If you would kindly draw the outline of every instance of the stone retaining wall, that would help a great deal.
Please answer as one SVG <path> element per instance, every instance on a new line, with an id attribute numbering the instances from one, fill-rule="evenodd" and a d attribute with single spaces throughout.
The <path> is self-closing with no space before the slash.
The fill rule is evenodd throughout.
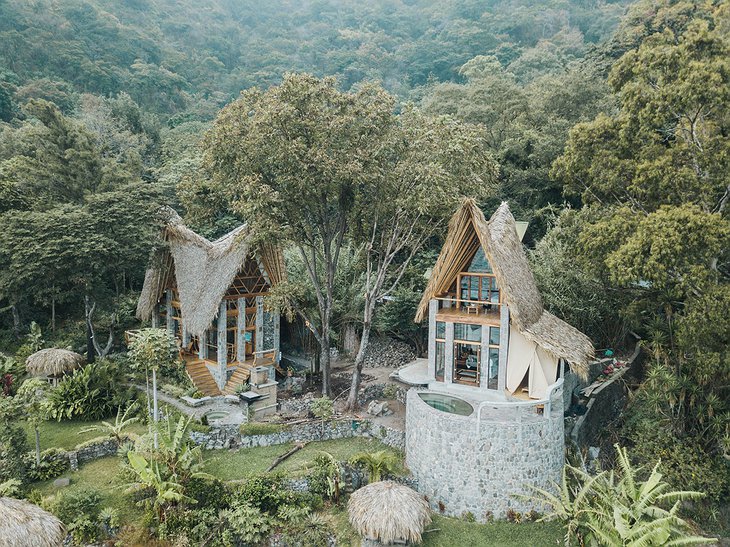
<path id="1" fill-rule="evenodd" d="M 406 429 L 406 463 L 418 483 L 418 491 L 427 497 L 433 509 L 452 516 L 463 516 L 468 513 L 483 523 L 491 518 L 505 518 L 509 509 L 523 513 L 537 508 L 534 503 L 514 497 L 533 493 L 526 486 L 552 489 L 552 483 L 559 480 L 564 461 L 564 435 L 562 393 L 555 393 L 549 415 L 536 414 L 534 407 L 505 406 L 488 409 L 477 428 L 476 411 L 470 416 L 463 416 L 434 409 L 420 398 L 417 390 L 409 390 L 407 398 Z"/>
<path id="2" fill-rule="evenodd" d="M 222 428 L 214 428 L 208 433 L 190 432 L 191 440 L 207 449 L 222 449 L 234 447 L 247 448 L 279 445 L 297 441 L 304 442 L 320 441 L 347 438 L 359 436 L 377 439 L 388 446 L 403 451 L 405 447 L 405 433 L 401 431 L 387 427 L 374 424 L 366 420 L 334 420 L 323 423 L 317 421 L 287 426 L 282 426 L 282 430 L 277 432 L 258 435 L 240 435 L 237 428 L 226 429 Z"/>

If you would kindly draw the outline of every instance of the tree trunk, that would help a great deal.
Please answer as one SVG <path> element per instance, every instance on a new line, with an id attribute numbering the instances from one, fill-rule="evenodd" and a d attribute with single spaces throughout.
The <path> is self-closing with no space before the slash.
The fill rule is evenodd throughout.
<path id="1" fill-rule="evenodd" d="M 52 297 L 51 314 L 51 329 L 55 334 L 56 326 L 56 300 L 55 296 Z"/>
<path id="2" fill-rule="evenodd" d="M 330 359 L 329 336 L 329 329 L 325 330 L 323 327 L 322 332 L 322 342 L 320 346 L 320 367 L 322 374 L 322 395 L 329 397 L 331 393 L 330 378 Z"/>
<path id="3" fill-rule="evenodd" d="M 358 405 L 358 395 L 360 386 L 362 369 L 364 364 L 365 353 L 369 344 L 369 340 L 374 312 L 375 302 L 368 293 L 365 297 L 365 305 L 363 315 L 363 326 L 359 349 L 356 356 L 350 391 L 346 404 L 346 408 L 351 411 L 356 409 Z"/>
<path id="4" fill-rule="evenodd" d="M 156 373 L 156 369 L 152 367 L 153 399 L 153 421 L 155 422 L 154 431 L 154 448 L 157 449 L 159 448 L 158 434 L 157 429 L 157 423 L 159 419 L 158 409 L 157 388 Z"/>
<path id="5" fill-rule="evenodd" d="M 93 336 L 94 336 L 93 330 L 91 326 L 90 313 L 90 307 L 89 298 L 87 294 L 84 298 L 85 309 L 86 323 L 87 345 L 87 363 L 92 364 L 95 358 L 95 353 Z"/>
<path id="6" fill-rule="evenodd" d="M 21 326 L 20 315 L 17 307 L 14 303 L 11 307 L 11 309 L 13 320 L 13 329 L 14 335 L 17 339 L 21 339 Z"/>
<path id="7" fill-rule="evenodd" d="M 35 434 L 36 456 L 36 461 L 37 465 L 40 465 L 41 461 L 40 437 L 40 434 L 39 429 L 37 425 L 34 425 Z"/>

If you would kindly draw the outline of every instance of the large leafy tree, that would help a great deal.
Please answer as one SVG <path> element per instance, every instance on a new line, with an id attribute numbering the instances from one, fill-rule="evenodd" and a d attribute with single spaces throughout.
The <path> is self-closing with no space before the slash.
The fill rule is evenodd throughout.
<path id="1" fill-rule="evenodd" d="M 632 294 L 636 303 L 625 312 L 634 316 L 636 328 L 649 339 L 653 360 L 648 378 L 633 403 L 627 432 L 633 441 L 651 447 L 649 437 L 662 430 L 662 441 L 642 452 L 647 460 L 658 455 L 655 449 L 668 441 L 702 450 L 701 460 L 720 458 L 723 450 L 727 451 L 728 393 L 730 366 L 726 352 L 704 348 L 690 332 L 705 340 L 726 336 L 728 318 L 715 315 L 712 307 L 698 311 L 718 297 L 724 302 L 728 276 L 729 209 L 730 191 L 727 174 L 730 167 L 730 42 L 727 32 L 730 16 L 726 5 L 714 2 L 680 2 L 666 0 L 651 3 L 653 8 L 641 27 L 655 30 L 624 53 L 611 70 L 609 81 L 619 100 L 620 110 L 574 127 L 563 156 L 555 162 L 552 175 L 565 183 L 566 193 L 580 197 L 586 207 L 574 255 L 587 267 L 606 271 L 605 282 Z M 696 479 L 724 484 L 718 490 L 726 492 L 730 481 L 719 475 Z"/>
<path id="2" fill-rule="evenodd" d="M 409 106 L 398 116 L 379 153 L 381 169 L 378 178 L 361 189 L 354 212 L 352 238 L 362 244 L 364 261 L 362 332 L 347 405 L 350 409 L 356 407 L 361 373 L 372 327 L 377 303 L 393 296 L 414 257 L 431 238 L 442 231 L 445 223 L 463 197 L 485 198 L 495 190 L 497 168 L 488 151 L 482 127 L 460 123 L 448 117 L 429 117 Z"/>
<path id="3" fill-rule="evenodd" d="M 264 92 L 255 89 L 244 92 L 241 98 L 222 110 L 205 140 L 205 166 L 212 177 L 213 191 L 220 191 L 238 212 L 262 235 L 276 233 L 279 240 L 289 241 L 297 250 L 304 263 L 317 300 L 317 317 L 308 317 L 302 309 L 298 309 L 320 345 L 320 359 L 323 375 L 323 393 L 330 393 L 330 347 L 336 276 L 359 189 L 375 182 L 383 173 L 385 166 L 379 162 L 378 152 L 393 123 L 394 99 L 378 87 L 369 85 L 352 94 L 338 91 L 334 78 L 318 79 L 308 75 L 287 75 L 281 85 Z M 202 186 L 197 191 L 204 196 L 212 190 Z"/>

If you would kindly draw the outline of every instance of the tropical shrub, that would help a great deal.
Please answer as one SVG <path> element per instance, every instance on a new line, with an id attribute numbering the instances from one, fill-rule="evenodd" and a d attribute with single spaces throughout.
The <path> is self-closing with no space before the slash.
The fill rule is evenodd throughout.
<path id="1" fill-rule="evenodd" d="M 109 416 L 120 406 L 135 398 L 137 394 L 134 388 L 124 389 L 123 376 L 120 369 L 108 361 L 101 360 L 75 371 L 63 379 L 58 386 L 49 392 L 47 399 L 47 409 L 50 417 L 59 421 L 74 418 L 89 421 L 99 420 Z"/>
<path id="2" fill-rule="evenodd" d="M 396 472 L 400 463 L 399 458 L 394 454 L 387 450 L 381 450 L 372 453 L 366 452 L 362 452 L 357 454 L 351 458 L 350 463 L 354 465 L 361 465 L 367 470 L 369 477 L 369 482 L 379 482 L 385 474 L 392 474 Z"/>
<path id="3" fill-rule="evenodd" d="M 657 462 L 645 481 L 638 480 L 642 469 L 632 467 L 626 449 L 616 445 L 617 455 L 617 470 L 603 472 L 592 476 L 576 466 L 565 466 L 558 496 L 546 490 L 534 488 L 536 495 L 533 499 L 550 508 L 548 514 L 539 520 L 561 520 L 566 527 L 565 543 L 570 546 L 575 539 L 579 544 L 644 547 L 675 545 L 705 544 L 715 542 L 709 538 L 694 536 L 688 524 L 678 515 L 682 502 L 701 498 L 704 494 L 693 491 L 671 491 L 668 483 L 664 481 Z"/>
<path id="4" fill-rule="evenodd" d="M 14 478 L 24 483 L 27 473 L 25 455 L 28 450 L 28 445 L 25 431 L 18 425 L 21 419 L 22 406 L 13 398 L 0 396 L 0 483 Z"/>
<path id="5" fill-rule="evenodd" d="M 85 544 L 94 542 L 101 538 L 102 531 L 97 524 L 102 509 L 100 494 L 92 489 L 84 488 L 73 491 L 62 491 L 52 501 L 48 509 L 62 521 L 66 524 L 76 543 Z"/>
<path id="6" fill-rule="evenodd" d="M 20 497 L 22 483 L 16 479 L 10 479 L 0 483 L 0 497 Z"/>
<path id="7" fill-rule="evenodd" d="M 275 473 L 271 474 L 254 475 L 234 488 L 232 505 L 248 504 L 270 515 L 276 515 L 280 506 L 284 505 L 304 507 L 309 507 L 316 504 L 317 499 L 313 496 L 292 491 L 284 487 L 284 475 Z"/>
<path id="8" fill-rule="evenodd" d="M 319 495 L 336 503 L 339 499 L 340 494 L 341 466 L 339 462 L 330 454 L 326 452 L 322 452 L 314 458 L 314 467 L 308 474 L 310 490 L 313 494 Z"/>
<path id="9" fill-rule="evenodd" d="M 37 463 L 34 453 L 26 453 L 26 464 L 28 472 L 28 478 L 33 481 L 45 481 L 57 477 L 66 471 L 69 467 L 69 461 L 64 451 L 55 447 L 44 450 L 40 455 L 40 463 Z"/>
<path id="10" fill-rule="evenodd" d="M 26 374 L 26 371 L 24 363 L 15 358 L 0 354 L 0 392 L 6 396 L 11 396 L 15 394 L 23 379 Z"/>

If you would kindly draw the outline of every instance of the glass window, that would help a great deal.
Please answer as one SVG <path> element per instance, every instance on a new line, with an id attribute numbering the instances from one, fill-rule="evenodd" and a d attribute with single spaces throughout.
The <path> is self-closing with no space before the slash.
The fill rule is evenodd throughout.
<path id="1" fill-rule="evenodd" d="M 486 273 L 493 273 L 490 265 L 485 256 L 483 249 L 480 247 L 476 252 L 468 269 L 469 272 Z"/>
<path id="2" fill-rule="evenodd" d="M 489 344 L 498 346 L 500 343 L 500 328 L 498 327 L 490 327 Z"/>
<path id="3" fill-rule="evenodd" d="M 435 365 L 435 376 L 438 381 L 444 381 L 445 357 L 445 342 L 436 342 Z"/>
<path id="4" fill-rule="evenodd" d="M 481 342 L 481 325 L 472 325 L 470 324 L 454 323 L 454 339 L 457 340 L 476 342 Z"/>
<path id="5" fill-rule="evenodd" d="M 454 346 L 453 381 L 459 383 L 476 386 L 480 386 L 480 361 L 481 349 L 479 345 L 474 344 L 456 343 Z"/>
<path id="6" fill-rule="evenodd" d="M 435 337 L 438 339 L 445 339 L 445 322 L 440 321 L 436 321 L 436 330 Z"/>
<path id="7" fill-rule="evenodd" d="M 490 348 L 488 358 L 488 389 L 498 389 L 499 356 L 499 348 Z"/>

